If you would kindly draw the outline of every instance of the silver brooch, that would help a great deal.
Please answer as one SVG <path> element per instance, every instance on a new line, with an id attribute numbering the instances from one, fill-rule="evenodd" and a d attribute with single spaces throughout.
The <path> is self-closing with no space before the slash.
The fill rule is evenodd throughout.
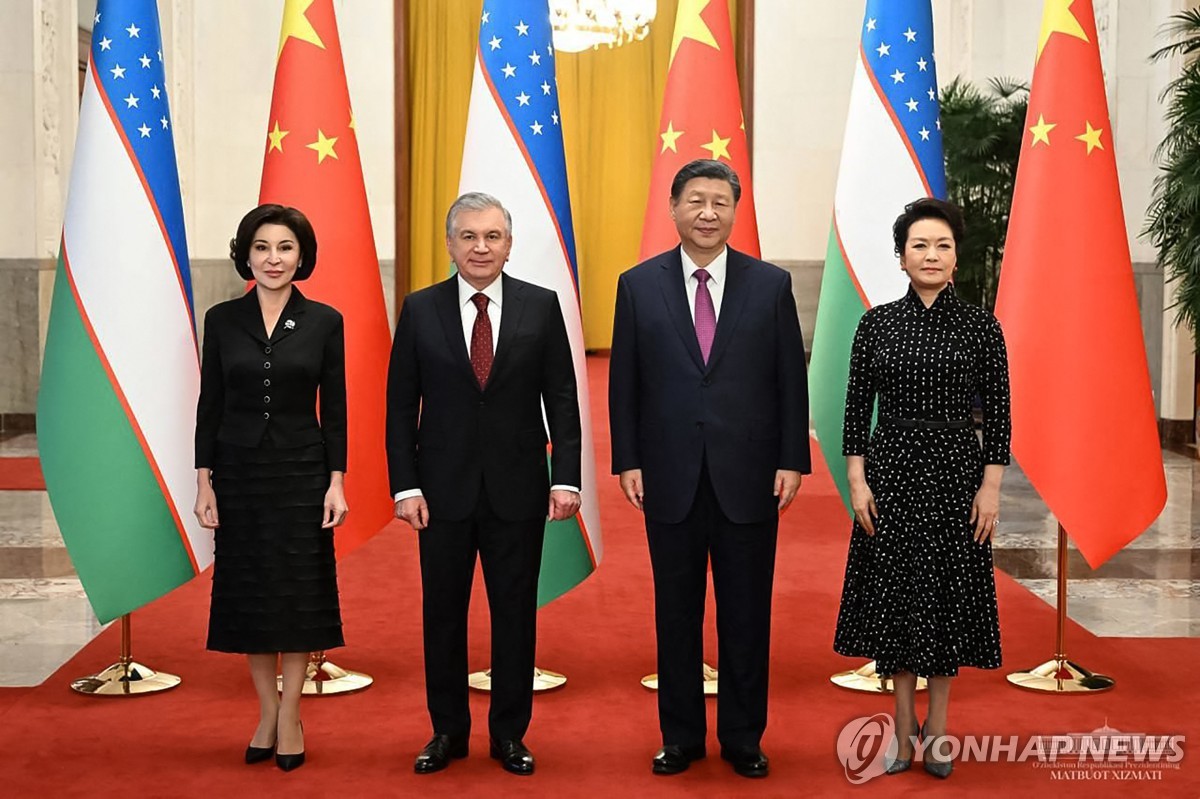
<path id="1" fill-rule="evenodd" d="M 295 323 L 292 319 L 287 319 L 284 324 L 285 329 L 290 330 L 295 329 Z"/>

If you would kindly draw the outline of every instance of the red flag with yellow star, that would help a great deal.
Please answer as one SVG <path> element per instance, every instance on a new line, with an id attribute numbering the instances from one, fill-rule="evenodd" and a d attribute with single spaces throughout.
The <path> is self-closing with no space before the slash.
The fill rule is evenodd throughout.
<path id="1" fill-rule="evenodd" d="M 319 264 L 302 289 L 307 297 L 332 305 L 344 315 L 348 417 L 348 464 L 345 486 L 349 515 L 335 536 L 339 558 L 380 530 L 392 517 L 384 453 L 385 380 L 389 353 L 389 332 L 381 279 L 332 0 L 285 0 L 259 202 L 289 205 L 300 209 L 313 224 L 318 242 Z"/>
<path id="2" fill-rule="evenodd" d="M 1046 0 L 995 313 L 1002 324 L 1009 348 L 1012 398 L 1013 452 L 1029 479 L 1094 569 L 1144 531 L 1162 511 L 1166 496 L 1163 465 L 1119 186 L 1091 0 Z"/>
<path id="3" fill-rule="evenodd" d="M 671 181 L 680 168 L 698 158 L 717 159 L 729 164 L 738 175 L 742 190 L 729 246 L 758 258 L 760 249 L 751 181 L 749 155 L 736 68 L 727 0 L 680 0 L 677 11 L 653 170 L 639 254 L 642 260 L 678 245 L 679 237 L 668 212 Z"/>

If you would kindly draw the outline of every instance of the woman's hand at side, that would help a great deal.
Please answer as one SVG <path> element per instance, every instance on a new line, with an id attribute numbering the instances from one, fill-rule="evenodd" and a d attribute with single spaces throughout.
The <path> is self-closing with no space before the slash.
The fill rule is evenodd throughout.
<path id="1" fill-rule="evenodd" d="M 863 456 L 847 456 L 847 475 L 850 489 L 851 505 L 855 519 L 867 535 L 872 536 L 876 533 L 874 523 L 878 516 L 878 512 L 872 492 L 865 479 L 865 465 Z"/>
<path id="2" fill-rule="evenodd" d="M 332 528 L 341 525 L 345 520 L 348 511 L 348 507 L 345 498 L 343 485 L 344 473 L 339 471 L 331 472 L 330 485 L 326 493 L 324 501 L 324 516 L 322 529 Z"/>
<path id="3" fill-rule="evenodd" d="M 211 484 L 211 470 L 207 468 L 199 468 L 197 472 L 197 495 L 194 510 L 194 514 L 203 528 L 214 529 L 219 526 L 216 497 Z"/>
<path id="4" fill-rule="evenodd" d="M 974 526 L 973 537 L 976 542 L 981 544 L 989 540 L 994 536 L 999 520 L 999 506 L 1001 482 L 1004 466 L 996 464 L 989 464 L 984 467 L 984 475 L 981 485 L 974 498 L 969 521 Z"/>

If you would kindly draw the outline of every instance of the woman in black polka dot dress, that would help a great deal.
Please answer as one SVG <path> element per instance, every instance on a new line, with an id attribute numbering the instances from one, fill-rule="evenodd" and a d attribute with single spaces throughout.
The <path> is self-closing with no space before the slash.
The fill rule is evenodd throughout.
<path id="1" fill-rule="evenodd" d="M 862 317 L 853 341 L 845 416 L 844 443 L 854 520 L 834 647 L 842 655 L 873 658 L 880 674 L 890 675 L 894 683 L 899 752 L 889 764 L 889 774 L 908 769 L 914 752 L 911 732 L 918 729 L 914 700 L 917 676 L 929 679 L 929 711 L 924 726 L 926 771 L 948 777 L 951 764 L 928 749 L 946 730 L 950 682 L 960 667 L 997 668 L 1002 663 L 990 539 L 996 530 L 1001 476 L 1009 458 L 1010 421 L 1007 359 L 1001 329 L 991 313 L 958 299 L 951 284 L 963 228 L 961 212 L 952 204 L 925 198 L 908 205 L 893 227 L 896 252 L 911 284 L 904 298 L 871 309 Z M 972 400 L 977 394 L 983 402 L 982 448 L 972 425 Z M 870 433 L 873 403 L 878 396 L 878 426 Z"/>

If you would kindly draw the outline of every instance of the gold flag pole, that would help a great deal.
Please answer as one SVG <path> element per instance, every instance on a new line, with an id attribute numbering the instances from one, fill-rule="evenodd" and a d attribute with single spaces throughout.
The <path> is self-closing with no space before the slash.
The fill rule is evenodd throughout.
<path id="1" fill-rule="evenodd" d="M 175 675 L 155 671 L 133 660 L 131 652 L 131 615 L 127 613 L 121 617 L 121 651 L 120 660 L 96 674 L 74 680 L 70 687 L 77 692 L 88 695 L 109 697 L 148 694 L 169 690 L 179 685 L 182 679 Z"/>
<path id="2" fill-rule="evenodd" d="M 535 693 L 544 692 L 560 688 L 567 682 L 567 677 L 559 673 L 535 667 L 533 674 L 533 689 Z M 484 692 L 491 692 L 491 668 L 481 671 L 473 672 L 468 675 L 468 685 L 472 689 Z"/>
<path id="3" fill-rule="evenodd" d="M 328 660 L 324 650 L 311 652 L 302 689 L 302 695 L 335 695 L 352 693 L 363 690 L 373 684 L 373 677 L 364 673 L 344 669 Z M 282 693 L 282 674 L 276 678 Z"/>
<path id="4" fill-rule="evenodd" d="M 1067 614 L 1067 597 L 1068 553 L 1066 532 L 1060 522 L 1058 526 L 1057 573 L 1057 617 L 1056 650 L 1054 658 L 1032 669 L 1007 675 L 1007 680 L 1016 687 L 1033 691 L 1060 694 L 1088 694 L 1110 690 L 1116 685 L 1113 678 L 1095 673 L 1069 660 L 1066 654 L 1065 638 Z"/>
<path id="5" fill-rule="evenodd" d="M 892 681 L 890 677 L 878 675 L 876 661 L 872 660 L 857 669 L 836 673 L 830 677 L 831 682 L 840 687 L 850 690 L 865 692 L 889 694 L 893 693 Z M 927 690 L 927 679 L 918 676 L 915 691 Z"/>

